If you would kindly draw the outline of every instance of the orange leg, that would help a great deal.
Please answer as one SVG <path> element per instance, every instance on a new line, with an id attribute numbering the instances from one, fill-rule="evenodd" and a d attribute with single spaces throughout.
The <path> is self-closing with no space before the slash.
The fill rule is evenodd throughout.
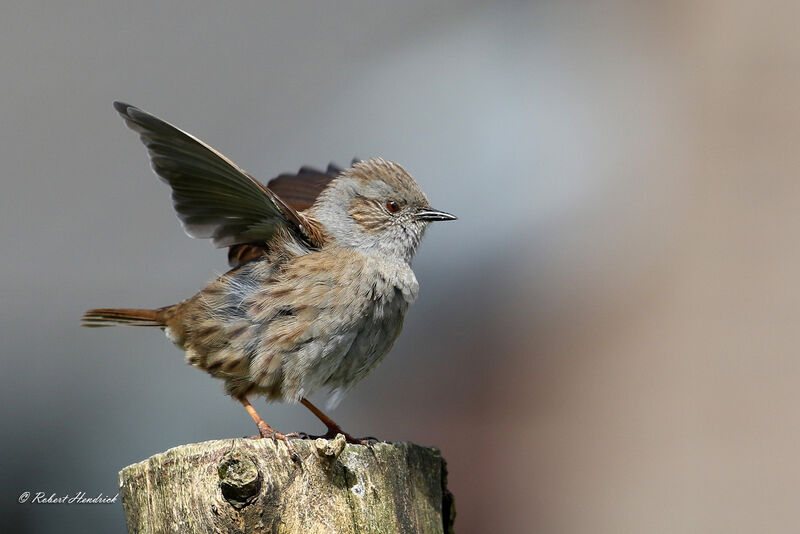
<path id="1" fill-rule="evenodd" d="M 271 438 L 275 440 L 279 440 L 284 442 L 291 456 L 295 460 L 300 460 L 300 458 L 290 441 L 289 438 L 299 436 L 296 434 L 283 434 L 275 430 L 266 423 L 255 410 L 247 398 L 240 398 L 239 401 L 244 407 L 257 425 L 260 434 L 262 438 Z"/>
<path id="2" fill-rule="evenodd" d="M 326 434 L 320 437 L 327 439 L 333 439 L 339 433 L 343 434 L 347 442 L 357 444 L 366 445 L 378 441 L 374 438 L 355 438 L 342 430 L 340 426 L 336 423 L 320 410 L 306 398 L 301 398 L 301 403 L 306 407 L 319 419 L 325 424 L 328 430 Z"/>

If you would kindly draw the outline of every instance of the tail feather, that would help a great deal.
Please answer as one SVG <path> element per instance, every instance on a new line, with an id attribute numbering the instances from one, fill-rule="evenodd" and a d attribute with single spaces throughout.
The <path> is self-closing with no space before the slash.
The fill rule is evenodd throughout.
<path id="1" fill-rule="evenodd" d="M 87 327 L 126 326 L 157 327 L 165 326 L 165 319 L 164 308 L 155 310 L 137 309 L 109 308 L 102 308 L 90 310 L 84 313 L 81 321 L 81 325 Z"/>

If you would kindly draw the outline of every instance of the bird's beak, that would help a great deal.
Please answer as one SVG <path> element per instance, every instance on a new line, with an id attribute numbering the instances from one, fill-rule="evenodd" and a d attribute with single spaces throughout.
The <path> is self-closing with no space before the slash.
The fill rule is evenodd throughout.
<path id="1" fill-rule="evenodd" d="M 439 221 L 456 220 L 457 217 L 449 213 L 434 209 L 430 208 L 423 208 L 416 213 L 416 217 L 418 220 L 429 221 Z"/>

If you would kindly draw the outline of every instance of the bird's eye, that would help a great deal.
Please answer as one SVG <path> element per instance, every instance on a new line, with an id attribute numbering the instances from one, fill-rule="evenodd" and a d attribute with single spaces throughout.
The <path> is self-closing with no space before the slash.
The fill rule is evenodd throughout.
<path id="1" fill-rule="evenodd" d="M 386 202 L 386 208 L 390 213 L 394 213 L 400 210 L 400 208 L 396 201 L 390 200 Z"/>

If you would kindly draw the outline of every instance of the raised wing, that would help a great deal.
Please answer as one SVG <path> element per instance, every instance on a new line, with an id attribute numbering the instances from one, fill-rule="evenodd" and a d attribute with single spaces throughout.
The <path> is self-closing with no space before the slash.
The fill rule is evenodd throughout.
<path id="1" fill-rule="evenodd" d="M 130 128 L 138 133 L 150 155 L 153 171 L 172 188 L 173 205 L 188 235 L 197 238 L 210 238 L 218 248 L 244 243 L 269 241 L 280 227 L 286 227 L 314 247 L 322 247 L 322 236 L 312 223 L 268 188 L 253 178 L 222 154 L 193 136 L 138 108 L 116 101 L 114 106 Z"/>

